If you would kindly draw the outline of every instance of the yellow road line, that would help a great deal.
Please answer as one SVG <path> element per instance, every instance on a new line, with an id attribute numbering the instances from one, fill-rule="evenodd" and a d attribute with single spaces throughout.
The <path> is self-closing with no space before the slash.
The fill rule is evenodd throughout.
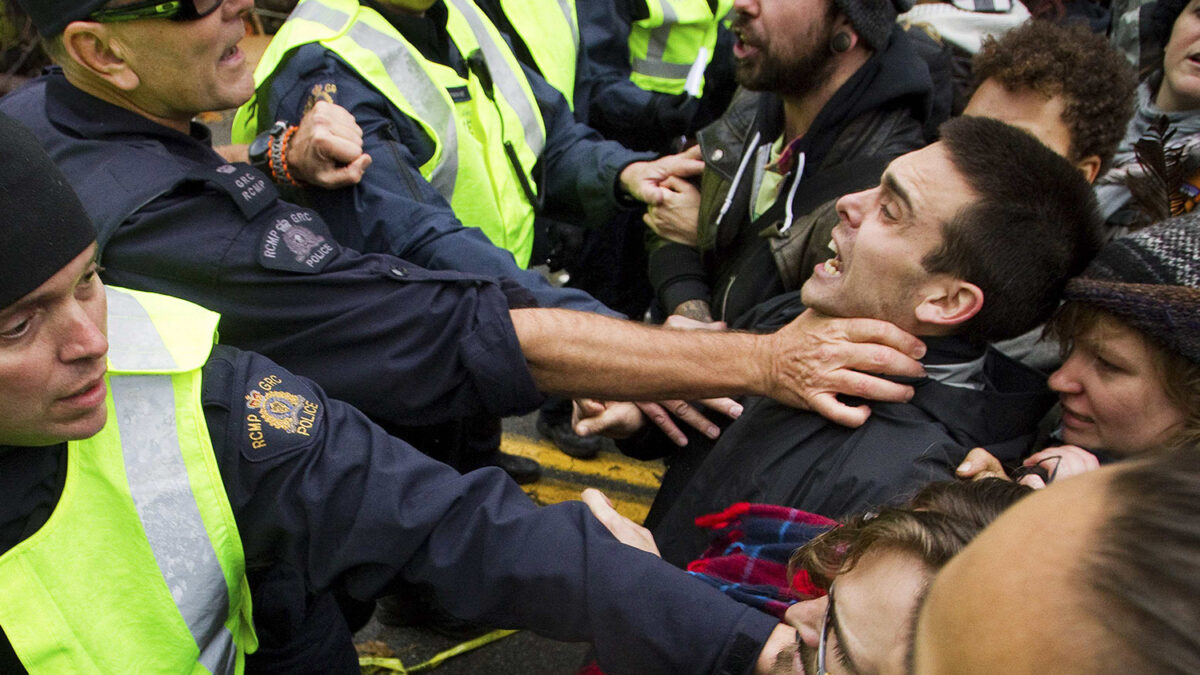
<path id="1" fill-rule="evenodd" d="M 534 459 L 543 465 L 543 477 L 535 483 L 523 487 L 535 502 L 544 505 L 577 499 L 584 487 L 598 487 L 609 497 L 617 511 L 636 522 L 643 522 L 661 481 L 663 466 L 661 462 L 645 462 L 606 452 L 591 460 L 575 459 L 559 451 L 552 443 L 534 440 L 524 436 L 505 433 L 500 447 L 506 452 Z"/>
<path id="2" fill-rule="evenodd" d="M 501 448 L 506 452 L 523 456 L 539 461 L 545 468 L 583 476 L 592 476 L 603 479 L 614 480 L 627 484 L 655 490 L 659 487 L 664 469 L 661 461 L 648 462 L 635 460 L 618 454 L 604 453 L 593 459 L 583 460 L 571 457 L 561 452 L 551 442 L 534 440 L 521 435 L 505 433 L 502 438 Z"/>

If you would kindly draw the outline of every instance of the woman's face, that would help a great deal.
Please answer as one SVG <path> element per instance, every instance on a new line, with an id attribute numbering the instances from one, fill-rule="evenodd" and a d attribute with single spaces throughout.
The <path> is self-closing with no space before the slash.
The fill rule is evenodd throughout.
<path id="1" fill-rule="evenodd" d="M 1175 22 L 1163 55 L 1163 78 L 1155 102 L 1158 107 L 1169 112 L 1185 111 L 1200 108 L 1200 0 L 1190 0 Z"/>
<path id="2" fill-rule="evenodd" d="M 1062 366 L 1049 377 L 1049 386 L 1058 393 L 1062 409 L 1063 441 L 1091 450 L 1103 450 L 1119 456 L 1133 455 L 1163 446 L 1182 430 L 1186 417 L 1185 412 L 1169 400 L 1162 371 L 1155 358 L 1155 347 L 1137 331 L 1109 317 L 1102 316 L 1095 324 L 1074 338 L 1070 355 Z"/>

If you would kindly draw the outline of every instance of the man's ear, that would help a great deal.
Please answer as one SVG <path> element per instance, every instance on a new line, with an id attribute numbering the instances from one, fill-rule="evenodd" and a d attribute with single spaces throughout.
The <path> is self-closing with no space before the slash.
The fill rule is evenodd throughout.
<path id="1" fill-rule="evenodd" d="M 1078 161 L 1076 165 L 1082 172 L 1088 183 L 1094 183 L 1098 176 L 1101 164 L 1101 160 L 1099 156 L 1095 155 L 1090 155 Z"/>
<path id="2" fill-rule="evenodd" d="M 77 68 L 108 83 L 119 90 L 130 91 L 136 88 L 140 83 L 140 79 L 124 58 L 124 47 L 107 26 L 98 22 L 86 21 L 76 21 L 71 23 L 64 29 L 63 38 L 64 49 Z"/>
<path id="3" fill-rule="evenodd" d="M 915 317 L 921 323 L 948 327 L 960 325 L 976 315 L 983 308 L 984 296 L 983 292 L 977 285 L 943 275 L 926 287 L 922 300 L 915 310 Z"/>

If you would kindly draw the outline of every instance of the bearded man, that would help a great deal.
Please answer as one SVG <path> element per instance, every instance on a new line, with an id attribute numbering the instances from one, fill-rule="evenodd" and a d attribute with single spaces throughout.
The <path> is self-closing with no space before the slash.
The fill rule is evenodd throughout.
<path id="1" fill-rule="evenodd" d="M 699 189 L 682 180 L 669 180 L 662 204 L 651 207 L 646 220 L 663 238 L 651 244 L 650 277 L 663 311 L 704 321 L 736 319 L 743 311 L 783 291 L 772 242 L 786 234 L 795 220 L 832 198 L 874 186 L 889 160 L 926 144 L 925 130 L 929 130 L 935 82 L 920 51 L 925 35 L 908 33 L 894 23 L 897 13 L 911 6 L 909 0 L 737 0 L 732 28 L 737 79 L 740 87 L 725 115 L 699 133 L 699 146 L 706 166 Z"/>

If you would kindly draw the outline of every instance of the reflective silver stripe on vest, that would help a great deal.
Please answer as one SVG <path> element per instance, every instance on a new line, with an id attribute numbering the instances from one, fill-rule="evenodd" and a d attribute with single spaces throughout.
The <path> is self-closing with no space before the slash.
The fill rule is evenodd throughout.
<path id="1" fill-rule="evenodd" d="M 112 289 L 106 289 L 108 308 L 108 334 L 121 337 L 111 343 L 108 356 L 114 370 L 120 371 L 174 370 L 178 365 L 166 347 L 144 308 L 132 295 Z"/>
<path id="2" fill-rule="evenodd" d="M 544 130 L 535 113 L 522 85 L 524 78 L 524 72 L 514 72 L 500 47 L 496 43 L 488 32 L 478 10 L 471 0 L 449 0 L 466 19 L 482 52 L 494 83 L 522 122 L 526 144 L 535 156 L 540 156 L 545 144 Z"/>
<path id="3" fill-rule="evenodd" d="M 193 495 L 176 429 L 173 382 L 169 375 L 120 375 L 109 378 L 130 492 L 151 549 L 164 580 L 199 649 L 199 662 L 213 674 L 235 672 L 238 652 L 232 634 L 224 625 L 229 610 L 229 596 L 224 574 Z M 116 291 L 108 291 L 110 335 L 119 336 L 111 357 L 114 368 L 152 369 L 176 365 L 141 304 L 130 295 Z M 131 337 L 132 345 L 123 344 Z"/>
<path id="4" fill-rule="evenodd" d="M 577 18 L 570 4 L 569 0 L 558 0 L 559 7 L 563 13 L 572 32 L 572 36 L 577 58 L 583 58 L 578 54 L 580 45 L 580 38 Z M 586 2 L 595 0 L 581 0 Z"/>
<path id="5" fill-rule="evenodd" d="M 393 84 L 413 107 L 421 120 L 433 127 L 439 137 L 442 148 L 442 157 L 431 173 L 429 182 L 447 202 L 451 201 L 457 176 L 458 162 L 457 131 L 453 107 L 446 100 L 441 89 L 412 55 L 403 43 L 363 22 L 355 22 L 347 34 L 356 44 L 374 53 L 381 61 Z M 350 19 L 348 15 L 311 0 L 297 6 L 290 18 L 300 18 L 322 24 L 334 31 L 340 31 Z"/>
<path id="6" fill-rule="evenodd" d="M 643 75 L 671 79 L 686 79 L 691 69 L 691 64 L 676 64 L 663 61 L 672 28 L 678 21 L 678 15 L 668 0 L 659 0 L 663 15 L 663 24 L 651 30 L 648 41 L 646 58 L 634 58 L 631 66 L 632 70 Z"/>

